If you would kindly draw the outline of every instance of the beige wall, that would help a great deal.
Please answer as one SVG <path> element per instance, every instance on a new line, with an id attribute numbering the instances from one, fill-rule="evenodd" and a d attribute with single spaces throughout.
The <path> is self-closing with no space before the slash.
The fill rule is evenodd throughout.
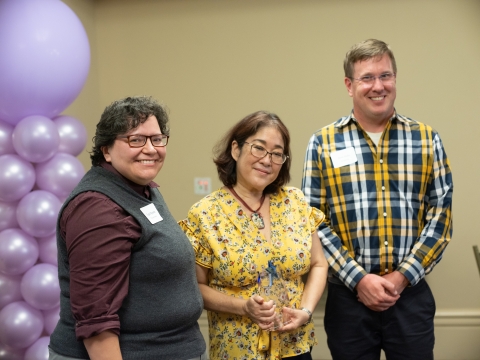
<path id="1" fill-rule="evenodd" d="M 83 121 L 91 138 L 102 110 L 113 100 L 130 95 L 152 95 L 170 108 L 171 132 L 167 161 L 157 180 L 173 214 L 178 219 L 183 218 L 191 205 L 202 197 L 193 193 L 193 177 L 212 177 L 214 190 L 220 186 L 211 158 L 212 145 L 231 125 L 247 114 L 260 109 L 276 112 L 291 130 L 293 152 L 292 185 L 300 187 L 305 146 L 313 131 L 349 113 L 352 105 L 343 84 L 342 59 L 351 44 L 370 37 L 379 38 L 391 44 L 396 55 L 398 67 L 396 108 L 400 113 L 430 124 L 440 132 L 452 165 L 455 185 L 454 198 L 454 237 L 442 261 L 428 278 L 437 300 L 436 330 L 437 334 L 436 359 L 480 359 L 480 277 L 475 264 L 471 245 L 480 244 L 480 237 L 476 229 L 480 191 L 476 187 L 480 174 L 478 163 L 480 124 L 476 109 L 480 99 L 480 2 L 476 0 L 341 0 L 262 0 L 225 1 L 203 0 L 63 0 L 77 13 L 87 30 L 92 48 L 92 68 L 83 92 L 65 112 Z M 323 337 L 315 352 L 316 358 L 329 358 Z M 80 158 L 88 169 L 90 143 Z M 317 332 L 321 334 L 322 308 L 315 313 L 319 323 Z"/>

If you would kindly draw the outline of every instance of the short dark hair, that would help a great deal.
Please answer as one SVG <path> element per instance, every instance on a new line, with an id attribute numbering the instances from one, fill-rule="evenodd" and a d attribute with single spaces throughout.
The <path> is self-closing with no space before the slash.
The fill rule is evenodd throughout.
<path id="1" fill-rule="evenodd" d="M 277 192 L 280 187 L 286 185 L 290 180 L 291 153 L 290 150 L 290 136 L 287 128 L 276 114 L 265 111 L 257 111 L 245 117 L 232 127 L 217 144 L 214 149 L 214 162 L 217 168 L 219 178 L 225 186 L 230 187 L 236 184 L 237 180 L 236 167 L 236 162 L 231 153 L 233 140 L 237 142 L 240 149 L 244 145 L 247 138 L 255 134 L 263 127 L 275 127 L 280 133 L 284 143 L 284 154 L 289 156 L 281 168 L 278 177 L 264 189 L 264 193 L 268 194 Z"/>
<path id="2" fill-rule="evenodd" d="M 367 60 L 373 58 L 381 58 L 384 54 L 388 55 L 391 61 L 394 73 L 397 74 L 397 68 L 395 58 L 391 49 L 388 44 L 380 40 L 374 39 L 368 39 L 352 46 L 350 50 L 346 54 L 344 61 L 344 67 L 345 77 L 352 79 L 354 71 L 354 64 L 357 62 Z"/>
<path id="3" fill-rule="evenodd" d="M 99 166 L 105 159 L 102 151 L 102 147 L 108 147 L 112 146 L 117 136 L 124 134 L 145 122 L 152 115 L 156 117 L 162 134 L 169 135 L 168 116 L 166 111 L 153 97 L 139 96 L 135 97 L 128 97 L 114 102 L 106 107 L 96 127 L 96 132 L 93 138 L 94 145 L 90 154 L 91 161 L 93 166 Z"/>

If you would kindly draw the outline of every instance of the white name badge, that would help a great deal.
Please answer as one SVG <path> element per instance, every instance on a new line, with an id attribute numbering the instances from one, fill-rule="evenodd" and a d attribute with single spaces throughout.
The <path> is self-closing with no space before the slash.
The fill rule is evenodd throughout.
<path id="1" fill-rule="evenodd" d="M 352 164 L 358 161 L 356 155 L 354 147 L 350 147 L 348 148 L 331 153 L 330 155 L 334 168 L 336 168 Z"/>
<path id="2" fill-rule="evenodd" d="M 153 203 L 150 204 L 141 208 L 140 209 L 151 223 L 154 224 L 163 220 L 163 219 L 156 208 L 155 207 Z"/>

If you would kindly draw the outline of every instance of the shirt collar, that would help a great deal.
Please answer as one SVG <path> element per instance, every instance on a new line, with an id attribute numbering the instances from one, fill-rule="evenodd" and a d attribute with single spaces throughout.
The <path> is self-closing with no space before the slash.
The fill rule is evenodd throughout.
<path id="1" fill-rule="evenodd" d="M 354 115 L 354 111 L 352 110 L 349 116 L 345 117 L 342 118 L 335 126 L 335 127 L 340 128 L 345 126 L 352 122 L 358 123 L 358 122 Z M 396 113 L 396 109 L 394 109 L 394 113 L 390 119 L 390 121 L 397 120 L 404 123 L 407 123 L 407 119 L 405 117 L 401 116 Z"/>

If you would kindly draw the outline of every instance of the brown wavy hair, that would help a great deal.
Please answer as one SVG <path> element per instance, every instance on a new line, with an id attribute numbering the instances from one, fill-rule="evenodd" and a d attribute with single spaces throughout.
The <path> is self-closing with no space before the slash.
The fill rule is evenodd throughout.
<path id="1" fill-rule="evenodd" d="M 246 139 L 255 134 L 263 127 L 272 127 L 277 129 L 281 134 L 284 144 L 284 154 L 289 156 L 282 166 L 276 179 L 263 190 L 265 194 L 275 193 L 282 186 L 286 185 L 290 180 L 291 153 L 290 148 L 290 135 L 287 128 L 276 114 L 265 111 L 257 111 L 245 117 L 232 127 L 214 147 L 214 156 L 213 160 L 217 168 L 219 178 L 225 186 L 230 187 L 236 184 L 237 180 L 236 166 L 236 162 L 231 153 L 233 140 L 237 142 L 240 150 L 245 143 Z"/>

